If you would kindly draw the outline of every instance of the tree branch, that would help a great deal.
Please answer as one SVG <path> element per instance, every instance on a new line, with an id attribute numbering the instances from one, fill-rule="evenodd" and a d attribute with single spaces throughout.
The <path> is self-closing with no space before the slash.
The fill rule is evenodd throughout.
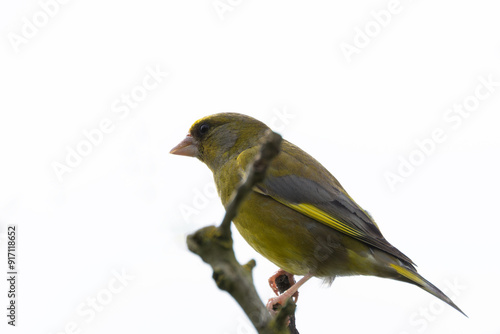
<path id="1" fill-rule="evenodd" d="M 258 183 L 264 181 L 267 169 L 274 157 L 279 154 L 282 138 L 280 135 L 269 130 L 264 137 L 264 142 L 259 153 L 250 167 L 248 172 L 247 177 L 234 194 L 233 198 L 228 206 L 223 220 L 219 228 L 223 234 L 223 237 L 230 237 L 231 233 L 230 228 L 231 222 L 237 214 L 238 210 L 246 196 L 251 192 L 253 187 Z"/>
<path id="2" fill-rule="evenodd" d="M 240 206 L 255 185 L 264 180 L 267 169 L 273 158 L 278 155 L 282 139 L 281 136 L 269 130 L 264 137 L 264 142 L 259 153 L 249 168 L 248 176 L 236 191 L 231 202 L 227 207 L 225 216 L 219 227 L 209 226 L 200 229 L 187 237 L 187 243 L 189 250 L 198 255 L 213 268 L 213 278 L 219 288 L 228 292 L 240 305 L 258 332 L 262 334 L 290 333 L 287 328 L 288 318 L 295 312 L 295 305 L 290 299 L 285 306 L 281 309 L 276 317 L 272 318 L 265 306 L 260 299 L 253 283 L 252 270 L 256 264 L 254 260 L 249 261 L 246 265 L 241 265 L 236 259 L 233 248 L 233 241 L 230 228 L 231 222 L 236 216 Z"/>

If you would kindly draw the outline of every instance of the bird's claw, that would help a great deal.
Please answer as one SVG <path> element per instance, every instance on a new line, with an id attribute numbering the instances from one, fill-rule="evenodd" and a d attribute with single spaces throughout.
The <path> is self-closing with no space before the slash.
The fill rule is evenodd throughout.
<path id="1" fill-rule="evenodd" d="M 291 286 L 293 286 L 296 282 L 294 278 L 294 275 L 289 273 L 282 269 L 279 269 L 276 273 L 271 276 L 268 281 L 271 288 L 277 296 L 280 296 L 280 294 L 276 281 L 279 277 L 285 275 L 288 279 L 290 287 Z M 294 302 L 296 303 L 298 299 L 298 291 L 296 291 L 292 296 Z"/>
<path id="2" fill-rule="evenodd" d="M 266 305 L 266 307 L 271 315 L 271 316 L 275 317 L 286 302 L 288 298 L 287 296 L 281 295 L 277 297 L 273 297 L 269 299 Z M 290 317 L 287 317 L 285 326 L 288 327 L 290 323 Z M 281 298 L 284 297 L 286 298 Z"/>

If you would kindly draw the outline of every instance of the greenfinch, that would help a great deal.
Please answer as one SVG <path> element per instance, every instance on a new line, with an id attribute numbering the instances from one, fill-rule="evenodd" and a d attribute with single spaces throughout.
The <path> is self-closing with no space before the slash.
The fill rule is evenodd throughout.
<path id="1" fill-rule="evenodd" d="M 446 295 L 417 272 L 411 259 L 389 243 L 383 236 L 373 218 L 352 199 L 333 175 L 309 154 L 284 139 L 280 152 L 270 165 L 265 180 L 257 185 L 242 204 L 233 222 L 242 236 L 255 250 L 287 273 L 305 276 L 286 292 L 286 298 L 294 295 L 299 286 L 312 277 L 323 278 L 331 283 L 336 276 L 371 275 L 411 283 L 434 295 L 465 315 Z M 169 153 L 199 158 L 212 171 L 217 189 L 223 205 L 227 207 L 234 191 L 246 176 L 248 166 L 254 159 L 260 148 L 260 140 L 269 129 L 265 124 L 251 117 L 235 113 L 221 113 L 202 118 L 192 125 L 186 138 Z"/>

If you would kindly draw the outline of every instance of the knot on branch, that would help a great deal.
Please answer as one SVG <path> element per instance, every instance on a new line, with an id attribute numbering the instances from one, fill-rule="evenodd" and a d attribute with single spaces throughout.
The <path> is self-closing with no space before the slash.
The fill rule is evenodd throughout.
<path id="1" fill-rule="evenodd" d="M 210 263 L 210 259 L 217 256 L 221 255 L 221 252 L 227 252 L 227 250 L 232 249 L 233 241 L 231 238 L 223 238 L 220 229 L 214 226 L 207 226 L 198 230 L 192 234 L 188 235 L 187 240 L 187 245 L 189 250 L 194 253 L 199 255 L 205 262 Z"/>
<path id="2" fill-rule="evenodd" d="M 253 259 L 252 259 L 245 264 L 242 266 L 250 275 L 252 272 L 252 271 L 256 265 L 256 261 Z"/>

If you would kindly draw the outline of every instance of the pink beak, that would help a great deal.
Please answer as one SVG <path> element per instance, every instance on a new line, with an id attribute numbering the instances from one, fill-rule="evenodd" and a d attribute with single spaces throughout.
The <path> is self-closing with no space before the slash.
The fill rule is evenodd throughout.
<path id="1" fill-rule="evenodd" d="M 171 154 L 188 156 L 191 157 L 196 157 L 198 154 L 197 142 L 196 141 L 189 133 L 184 140 L 183 140 L 176 146 L 170 151 Z"/>

